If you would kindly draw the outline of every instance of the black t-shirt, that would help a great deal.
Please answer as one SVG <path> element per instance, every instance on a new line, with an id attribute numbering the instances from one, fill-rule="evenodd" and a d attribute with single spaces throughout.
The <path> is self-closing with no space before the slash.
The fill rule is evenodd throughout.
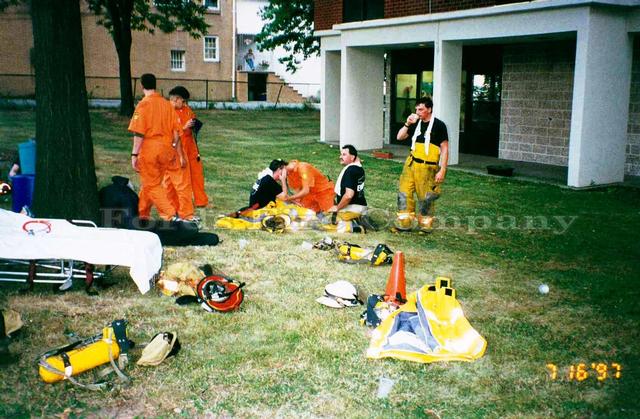
<path id="1" fill-rule="evenodd" d="M 266 175 L 254 183 L 250 196 L 249 206 L 253 206 L 257 202 L 260 208 L 266 206 L 270 201 L 275 201 L 277 196 L 282 192 L 282 188 L 280 184 L 274 180 L 273 176 Z"/>
<path id="2" fill-rule="evenodd" d="M 448 140 L 448 134 L 446 126 L 442 121 L 437 118 L 435 118 L 431 133 L 430 140 L 430 144 L 440 147 L 441 142 Z M 429 123 L 422 121 L 421 126 L 420 133 L 416 139 L 416 143 L 425 143 L 425 139 L 424 136 L 428 127 Z M 408 128 L 408 138 L 412 139 L 418 124 L 417 122 Z"/>
<path id="3" fill-rule="evenodd" d="M 349 166 L 346 170 L 341 180 L 340 187 L 340 194 L 335 199 L 336 204 L 339 203 L 347 188 L 354 190 L 354 195 L 349 204 L 354 204 L 366 206 L 367 204 L 364 193 L 365 177 L 365 173 L 363 168 L 359 166 Z"/>

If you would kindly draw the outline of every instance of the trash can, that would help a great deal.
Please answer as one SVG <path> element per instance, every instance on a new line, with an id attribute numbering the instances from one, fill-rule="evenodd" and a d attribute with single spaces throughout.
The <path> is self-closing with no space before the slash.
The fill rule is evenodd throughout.
<path id="1" fill-rule="evenodd" d="M 20 168 L 20 173 L 27 175 L 35 175 L 36 157 L 36 141 L 32 138 L 25 142 L 18 145 L 19 152 Z"/>
<path id="2" fill-rule="evenodd" d="M 22 175 L 17 175 L 12 178 L 12 212 L 20 212 L 25 205 L 30 207 L 32 203 L 35 175 L 28 175 L 20 174 Z"/>

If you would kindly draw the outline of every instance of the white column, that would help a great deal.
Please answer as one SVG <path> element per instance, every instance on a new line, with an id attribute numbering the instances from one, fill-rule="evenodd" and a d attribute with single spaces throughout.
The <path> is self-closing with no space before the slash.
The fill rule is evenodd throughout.
<path id="1" fill-rule="evenodd" d="M 340 136 L 340 95 L 341 59 L 339 51 L 322 51 L 321 62 L 321 79 L 322 87 L 321 92 L 320 139 L 324 142 L 339 142 Z"/>
<path id="2" fill-rule="evenodd" d="M 459 127 L 460 123 L 462 56 L 462 47 L 461 43 L 442 41 L 435 41 L 434 70 L 434 91 L 433 95 L 434 109 L 435 116 L 446 124 L 449 138 L 449 164 L 457 164 L 459 151 Z"/>
<path id="3" fill-rule="evenodd" d="M 384 50 L 380 48 L 362 48 L 344 47 L 342 51 L 341 67 L 340 132 L 340 145 L 352 144 L 359 150 L 368 150 L 382 147 L 383 141 L 383 104 Z"/>
<path id="4" fill-rule="evenodd" d="M 568 168 L 568 186 L 579 187 L 618 182 L 624 179 L 625 148 L 627 133 L 632 57 L 632 41 L 626 29 L 624 16 L 618 13 L 592 8 L 584 28 L 579 29 L 577 34 L 575 66 Z"/>

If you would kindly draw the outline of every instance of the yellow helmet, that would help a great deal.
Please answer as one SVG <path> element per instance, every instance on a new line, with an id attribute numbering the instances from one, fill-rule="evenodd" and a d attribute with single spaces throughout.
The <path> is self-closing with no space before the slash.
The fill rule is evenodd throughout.
<path id="1" fill-rule="evenodd" d="M 267 231 L 272 232 L 281 233 L 287 229 L 291 223 L 291 217 L 286 214 L 280 214 L 276 215 L 269 215 L 263 218 L 261 222 L 262 228 Z"/>

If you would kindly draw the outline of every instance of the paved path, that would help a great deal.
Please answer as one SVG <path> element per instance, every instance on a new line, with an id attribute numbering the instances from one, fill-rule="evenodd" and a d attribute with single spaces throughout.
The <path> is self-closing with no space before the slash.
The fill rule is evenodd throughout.
<path id="1" fill-rule="evenodd" d="M 489 176 L 486 167 L 489 165 L 502 165 L 515 168 L 513 178 L 530 181 L 567 187 L 567 178 L 568 168 L 563 166 L 556 166 L 552 165 L 519 161 L 501 159 L 494 157 L 466 154 L 459 154 L 459 163 L 455 165 L 449 166 L 451 170 L 457 170 L 476 174 Z M 404 145 L 392 144 L 384 146 L 383 150 L 393 152 L 393 161 L 404 162 L 409 152 L 409 147 Z M 640 188 L 640 176 L 626 176 L 622 185 L 631 187 Z M 363 151 L 363 154 L 370 156 L 372 151 Z M 338 145 L 337 143 L 331 143 L 334 147 Z"/>

